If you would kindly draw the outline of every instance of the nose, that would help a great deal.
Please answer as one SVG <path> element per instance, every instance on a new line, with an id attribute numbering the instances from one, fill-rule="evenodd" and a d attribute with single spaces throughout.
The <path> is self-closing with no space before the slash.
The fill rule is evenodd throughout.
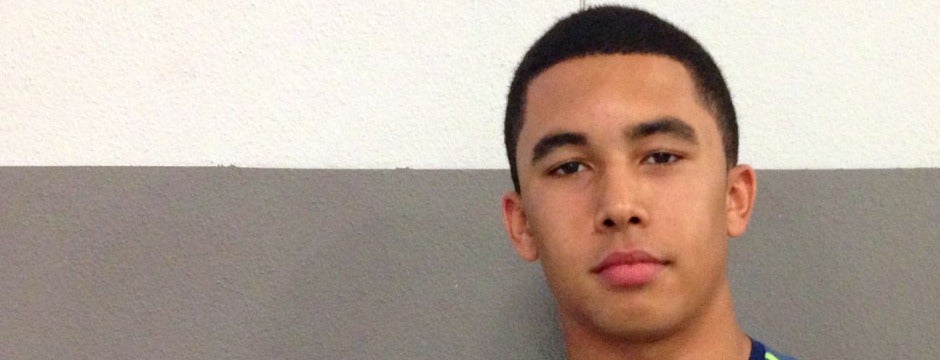
<path id="1" fill-rule="evenodd" d="M 649 221 L 647 213 L 642 201 L 645 186 L 632 175 L 625 171 L 607 172 L 603 178 L 597 192 L 597 201 L 598 207 L 595 222 L 595 228 L 600 232 L 623 231 L 632 226 L 637 227 L 645 226 Z"/>

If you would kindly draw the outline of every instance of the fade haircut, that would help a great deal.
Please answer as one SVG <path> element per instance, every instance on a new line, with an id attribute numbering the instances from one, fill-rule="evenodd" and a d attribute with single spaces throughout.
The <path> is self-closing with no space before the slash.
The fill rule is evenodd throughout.
<path id="1" fill-rule="evenodd" d="M 517 144 L 524 122 L 526 89 L 531 80 L 552 66 L 566 60 L 594 55 L 635 54 L 650 54 L 667 56 L 683 64 L 690 73 L 702 101 L 716 118 L 721 132 L 726 164 L 729 168 L 737 163 L 738 133 L 736 117 L 729 90 L 717 65 L 705 49 L 689 35 L 661 18 L 642 10 L 617 6 L 599 6 L 575 13 L 559 21 L 534 43 L 526 53 L 515 72 L 507 98 L 504 126 L 504 136 L 513 184 L 517 192 L 521 192 L 516 162 Z"/>

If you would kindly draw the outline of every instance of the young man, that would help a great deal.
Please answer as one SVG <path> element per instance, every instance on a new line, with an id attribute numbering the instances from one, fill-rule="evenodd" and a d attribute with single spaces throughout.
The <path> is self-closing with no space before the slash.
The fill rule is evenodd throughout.
<path id="1" fill-rule="evenodd" d="M 505 123 L 505 139 L 515 191 L 505 194 L 502 203 L 505 225 L 518 255 L 529 262 L 539 260 L 557 303 L 569 359 L 781 359 L 787 358 L 746 336 L 735 319 L 726 266 L 728 239 L 743 234 L 751 214 L 756 190 L 755 172 L 748 166 L 737 164 L 737 126 L 731 97 L 716 63 L 694 39 L 658 17 L 636 9 L 606 6 L 580 12 L 558 22 L 529 49 L 516 72 L 509 92 Z"/>

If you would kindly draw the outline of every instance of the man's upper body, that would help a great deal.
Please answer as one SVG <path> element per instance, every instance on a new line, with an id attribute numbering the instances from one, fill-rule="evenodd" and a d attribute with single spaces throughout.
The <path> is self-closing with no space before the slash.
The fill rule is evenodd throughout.
<path id="1" fill-rule="evenodd" d="M 737 127 L 730 95 L 716 64 L 697 42 L 677 28 L 644 11 L 618 7 L 599 7 L 580 12 L 560 21 L 529 50 L 515 74 L 507 106 L 505 136 L 515 190 L 503 196 L 504 223 L 518 255 L 527 261 L 540 261 L 556 301 L 569 359 L 747 359 L 765 347 L 746 336 L 735 319 L 726 263 L 728 239 L 743 235 L 751 215 L 756 191 L 756 175 L 750 167 L 737 164 Z M 757 354 L 763 359 L 785 359 L 777 355 Z"/>

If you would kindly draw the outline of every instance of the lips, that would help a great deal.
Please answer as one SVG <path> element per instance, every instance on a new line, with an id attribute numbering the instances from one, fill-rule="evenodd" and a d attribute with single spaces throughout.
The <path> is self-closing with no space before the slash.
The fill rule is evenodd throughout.
<path id="1" fill-rule="evenodd" d="M 603 282 L 609 286 L 618 287 L 637 287 L 649 284 L 654 281 L 659 273 L 667 264 L 667 262 L 641 250 L 636 250 L 627 252 L 615 252 L 606 257 L 601 263 L 592 269 L 592 272 L 598 274 Z"/>

